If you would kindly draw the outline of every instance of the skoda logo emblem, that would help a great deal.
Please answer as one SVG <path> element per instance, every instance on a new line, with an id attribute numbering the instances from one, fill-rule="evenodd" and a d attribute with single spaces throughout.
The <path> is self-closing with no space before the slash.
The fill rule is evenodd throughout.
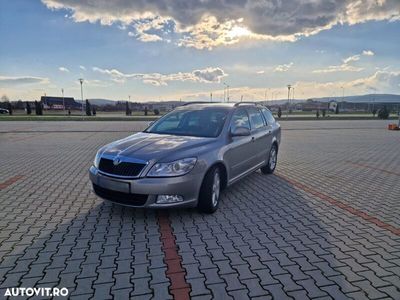
<path id="1" fill-rule="evenodd" d="M 116 166 L 120 164 L 121 163 L 121 159 L 119 157 L 115 157 L 117 158 L 114 158 L 113 163 L 114 166 Z"/>

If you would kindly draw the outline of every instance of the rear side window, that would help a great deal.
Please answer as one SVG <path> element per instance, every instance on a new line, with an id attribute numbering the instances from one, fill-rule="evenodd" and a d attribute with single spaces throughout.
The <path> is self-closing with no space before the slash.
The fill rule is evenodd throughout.
<path id="1" fill-rule="evenodd" d="M 252 129 L 257 129 L 262 127 L 265 126 L 265 123 L 261 113 L 258 109 L 254 108 L 249 108 L 248 110 L 251 126 Z"/>
<path id="2" fill-rule="evenodd" d="M 274 124 L 275 120 L 271 112 L 268 110 L 264 108 L 263 110 L 262 108 L 262 112 L 264 116 L 267 121 L 268 125 Z"/>
<path id="3" fill-rule="evenodd" d="M 236 128 L 240 127 L 244 127 L 249 129 L 250 131 L 250 125 L 249 118 L 247 112 L 243 109 L 239 109 L 241 110 L 236 111 L 232 117 L 231 125 L 231 129 L 233 132 Z"/>

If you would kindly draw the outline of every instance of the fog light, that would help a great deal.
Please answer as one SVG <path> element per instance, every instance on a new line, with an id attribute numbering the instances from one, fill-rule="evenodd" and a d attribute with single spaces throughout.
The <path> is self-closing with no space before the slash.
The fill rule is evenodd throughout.
<path id="1" fill-rule="evenodd" d="M 170 203 L 181 202 L 183 201 L 183 197 L 179 195 L 158 195 L 157 197 L 157 201 L 155 201 L 159 204 L 166 204 Z"/>

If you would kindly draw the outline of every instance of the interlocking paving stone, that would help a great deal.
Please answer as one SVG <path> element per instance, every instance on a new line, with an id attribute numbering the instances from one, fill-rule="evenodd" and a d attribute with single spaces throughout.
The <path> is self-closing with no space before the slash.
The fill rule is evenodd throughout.
<path id="1" fill-rule="evenodd" d="M 157 212 L 123 207 L 104 202 L 92 193 L 87 171 L 99 146 L 144 128 L 145 123 L 127 122 L 62 122 L 2 122 L 0 156 L 0 295 L 4 294 L 5 288 L 23 286 L 68 287 L 71 299 L 170 299 L 186 292 L 187 285 L 192 299 L 349 299 L 400 299 L 400 237 L 396 230 L 400 227 L 400 180 L 399 133 L 387 131 L 385 121 L 351 121 L 283 122 L 282 140 L 276 174 L 267 176 L 255 173 L 240 181 L 223 192 L 219 209 L 214 215 L 203 215 L 192 209 L 171 210 L 168 215 L 177 253 L 181 260 L 182 272 L 174 273 L 174 260 L 166 264 Z M 171 279 L 182 284 L 183 288 L 171 293 Z M 322 202 L 320 197 L 331 200 Z M 16 130 L 24 133 L 11 133 Z"/>

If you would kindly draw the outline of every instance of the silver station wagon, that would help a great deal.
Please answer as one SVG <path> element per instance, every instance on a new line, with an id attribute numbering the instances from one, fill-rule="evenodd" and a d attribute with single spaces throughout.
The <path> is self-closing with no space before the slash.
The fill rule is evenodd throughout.
<path id="1" fill-rule="evenodd" d="M 212 213 L 218 208 L 221 190 L 247 175 L 259 169 L 264 174 L 273 173 L 276 167 L 281 135 L 280 125 L 275 120 L 272 114 L 266 107 L 252 103 L 206 103 L 191 103 L 177 108 L 153 123 L 145 130 L 104 146 L 96 154 L 93 165 L 89 171 L 94 191 L 101 198 L 120 204 L 133 207 L 163 208 L 176 207 L 197 207 L 201 212 Z"/>

